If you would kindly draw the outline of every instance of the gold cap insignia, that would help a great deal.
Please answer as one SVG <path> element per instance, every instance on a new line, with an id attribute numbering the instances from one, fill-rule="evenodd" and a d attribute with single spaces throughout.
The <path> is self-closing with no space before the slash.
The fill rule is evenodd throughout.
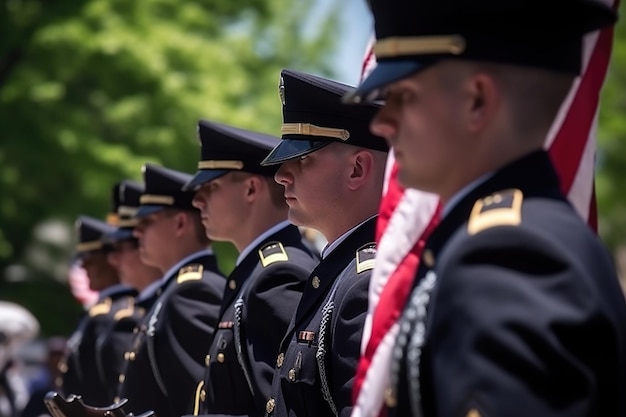
<path id="1" fill-rule="evenodd" d="M 283 106 L 286 105 L 285 92 L 284 80 L 282 76 L 281 75 L 279 82 L 279 95 L 281 102 Z"/>

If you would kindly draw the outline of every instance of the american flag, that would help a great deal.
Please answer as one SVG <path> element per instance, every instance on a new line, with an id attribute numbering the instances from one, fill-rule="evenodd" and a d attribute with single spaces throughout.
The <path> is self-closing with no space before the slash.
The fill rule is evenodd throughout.
<path id="1" fill-rule="evenodd" d="M 387 165 L 383 195 L 380 207 L 377 231 L 378 252 L 369 290 L 369 309 L 364 329 L 360 361 L 357 370 L 353 392 L 355 406 L 351 417 L 377 417 L 384 414 L 383 402 L 385 389 L 389 386 L 391 353 L 398 331 L 398 319 L 411 289 L 414 276 L 426 238 L 437 223 L 440 206 L 437 196 L 416 190 L 403 189 L 397 181 L 397 166 L 390 151 Z M 545 148 L 549 151 L 561 179 L 562 190 L 593 230 L 597 231 L 597 218 L 594 179 L 597 119 L 599 96 L 605 77 L 610 58 L 613 40 L 613 28 L 607 28 L 585 36 L 583 68 L 581 75 L 574 83 L 546 139 Z M 377 64 L 372 50 L 374 39 L 372 35 L 362 63 L 361 78 L 365 78 Z M 598 0 L 617 9 L 619 0 Z"/>

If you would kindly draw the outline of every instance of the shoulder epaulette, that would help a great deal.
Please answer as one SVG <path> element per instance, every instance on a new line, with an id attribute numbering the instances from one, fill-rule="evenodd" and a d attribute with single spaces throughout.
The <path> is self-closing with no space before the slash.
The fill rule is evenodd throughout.
<path id="1" fill-rule="evenodd" d="M 91 307 L 88 312 L 89 316 L 92 317 L 107 314 L 111 311 L 112 299 L 108 297 L 101 301 Z"/>
<path id="2" fill-rule="evenodd" d="M 521 224 L 521 212 L 523 197 L 522 191 L 518 189 L 511 189 L 498 192 L 477 201 L 473 207 L 468 221 L 467 232 L 472 235 L 496 226 L 515 226 Z"/>
<path id="3" fill-rule="evenodd" d="M 127 299 L 127 306 L 118 310 L 114 315 L 114 320 L 117 321 L 130 317 L 134 314 L 134 304 L 135 300 L 134 297 L 126 297 Z"/>
<path id="4" fill-rule="evenodd" d="M 177 276 L 177 280 L 176 280 L 178 284 L 188 281 L 195 280 L 200 280 L 203 275 L 204 266 L 201 264 L 192 264 L 184 266 L 180 269 Z"/>
<path id="5" fill-rule="evenodd" d="M 376 249 L 376 245 L 373 241 L 359 248 L 356 252 L 356 268 L 357 274 L 361 273 L 365 271 L 373 269 L 375 264 Z"/>
<path id="6" fill-rule="evenodd" d="M 262 266 L 266 267 L 276 262 L 283 262 L 288 260 L 288 256 L 281 242 L 274 241 L 276 242 L 269 242 L 258 251 L 259 256 Z"/>

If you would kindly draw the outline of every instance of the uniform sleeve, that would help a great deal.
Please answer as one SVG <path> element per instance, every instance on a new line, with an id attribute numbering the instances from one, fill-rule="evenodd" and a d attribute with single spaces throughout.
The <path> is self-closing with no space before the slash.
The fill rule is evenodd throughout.
<path id="1" fill-rule="evenodd" d="M 249 365 L 254 392 L 254 397 L 256 409 L 263 410 L 267 399 L 270 395 L 273 374 L 280 343 L 290 322 L 301 297 L 309 272 L 290 264 L 272 264 L 268 269 L 250 290 L 247 304 L 248 308 L 246 318 L 247 346 Z"/>
<path id="2" fill-rule="evenodd" d="M 352 388 L 360 355 L 360 349 L 364 323 L 366 317 L 368 302 L 368 290 L 371 271 L 366 271 L 359 274 L 354 273 L 338 289 L 335 299 L 335 314 L 332 345 L 331 358 L 332 382 L 337 410 L 339 417 L 349 417 L 352 410 Z"/>
<path id="3" fill-rule="evenodd" d="M 437 416 L 465 416 L 474 409 L 482 416 L 587 416 L 595 414 L 590 401 L 599 387 L 592 371 L 596 360 L 589 344 L 615 345 L 604 336 L 607 325 L 595 307 L 595 295 L 576 259 L 569 258 L 568 251 L 547 234 L 518 227 L 497 227 L 467 238 L 439 260 L 438 287 L 429 307 L 430 320 L 427 337 L 432 368 L 427 370 L 433 378 L 423 382 L 422 392 L 431 384 L 435 393 L 433 407 Z M 614 355 L 608 346 L 607 354 Z"/>
<path id="4" fill-rule="evenodd" d="M 168 315 L 157 332 L 154 339 L 156 356 L 163 383 L 166 389 L 172 416 L 179 416 L 192 412 L 195 388 L 198 381 L 202 379 L 204 374 L 204 357 L 210 345 L 217 323 L 223 289 L 220 286 L 222 278 L 216 276 L 213 282 L 205 280 L 191 281 L 179 284 L 167 300 L 167 306 L 164 306 L 164 313 Z"/>

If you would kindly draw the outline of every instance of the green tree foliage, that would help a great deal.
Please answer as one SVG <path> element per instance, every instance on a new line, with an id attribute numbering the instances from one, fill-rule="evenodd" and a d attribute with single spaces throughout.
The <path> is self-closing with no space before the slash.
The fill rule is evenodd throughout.
<path id="1" fill-rule="evenodd" d="M 597 178 L 597 191 L 600 219 L 600 231 L 604 240 L 614 249 L 626 245 L 626 97 L 624 93 L 626 87 L 626 22 L 622 18 L 614 30 L 614 43 L 611 62 L 602 94 L 599 123 L 598 147 L 599 145 L 598 160 L 599 170 Z"/>
<path id="2" fill-rule="evenodd" d="M 108 210 L 110 190 L 113 183 L 123 178 L 141 179 L 141 164 L 150 161 L 188 172 L 194 172 L 199 152 L 195 129 L 198 118 L 207 118 L 275 134 L 279 133 L 281 109 L 277 91 L 280 68 L 289 67 L 333 76 L 323 64 L 331 51 L 334 20 L 332 11 L 303 27 L 314 7 L 313 0 L 199 0 L 182 2 L 175 0 L 5 0 L 0 6 L 0 196 L 0 271 L 6 271 L 9 265 L 22 264 L 22 276 L 50 278 L 55 259 L 69 257 L 71 235 L 53 243 L 65 242 L 65 252 L 51 256 L 46 242 L 33 246 L 36 226 L 55 218 L 70 225 L 79 213 L 103 218 Z"/>

